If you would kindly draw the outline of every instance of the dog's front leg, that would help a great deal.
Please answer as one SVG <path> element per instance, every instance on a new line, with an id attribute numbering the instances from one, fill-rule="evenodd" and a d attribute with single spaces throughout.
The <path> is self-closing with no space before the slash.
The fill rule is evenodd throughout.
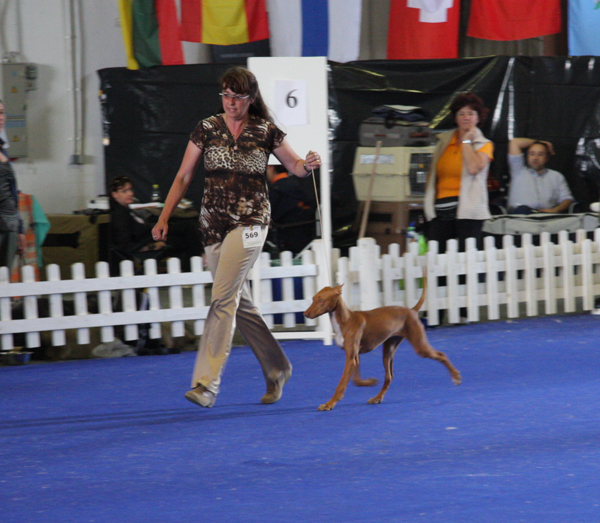
<path id="1" fill-rule="evenodd" d="M 343 373 L 339 383 L 331 399 L 327 402 L 319 406 L 317 410 L 324 411 L 328 411 L 333 409 L 333 408 L 343 397 L 347 388 L 349 381 L 353 374 L 358 364 L 358 350 L 354 351 L 350 351 L 346 348 L 346 361 Z"/>

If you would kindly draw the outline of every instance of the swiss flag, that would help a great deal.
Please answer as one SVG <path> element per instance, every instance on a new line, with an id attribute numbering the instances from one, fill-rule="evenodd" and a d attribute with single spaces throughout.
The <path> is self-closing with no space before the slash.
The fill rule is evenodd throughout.
<path id="1" fill-rule="evenodd" d="M 460 7 L 460 0 L 391 0 L 388 35 L 387 59 L 429 59 L 458 58 L 458 53 Z"/>
<path id="2" fill-rule="evenodd" d="M 537 37 L 561 32 L 562 27 L 561 0 L 472 0 L 467 36 L 490 40 L 505 41 L 518 40 Z"/>

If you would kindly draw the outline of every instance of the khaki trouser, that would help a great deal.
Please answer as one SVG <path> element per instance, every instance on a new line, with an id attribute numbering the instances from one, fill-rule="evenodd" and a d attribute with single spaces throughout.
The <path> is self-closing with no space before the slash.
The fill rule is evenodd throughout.
<path id="1" fill-rule="evenodd" d="M 191 384 L 192 388 L 200 384 L 217 395 L 219 389 L 222 373 L 230 353 L 232 340 L 236 325 L 259 361 L 266 381 L 276 381 L 283 371 L 291 369 L 291 364 L 279 344 L 275 339 L 258 309 L 253 303 L 247 278 L 250 270 L 261 252 L 263 246 L 244 249 L 242 238 L 242 227 L 233 230 L 224 238 L 223 242 L 206 247 L 205 252 L 207 263 L 213 277 L 212 299 L 198 351 Z M 264 237 L 266 237 L 266 227 L 261 227 Z"/>

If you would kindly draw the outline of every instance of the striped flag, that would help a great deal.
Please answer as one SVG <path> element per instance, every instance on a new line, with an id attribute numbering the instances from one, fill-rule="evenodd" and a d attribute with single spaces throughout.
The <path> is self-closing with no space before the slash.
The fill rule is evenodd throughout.
<path id="1" fill-rule="evenodd" d="M 269 27 L 265 0 L 181 0 L 182 40 L 217 45 L 234 45 L 269 39 Z"/>
<path id="2" fill-rule="evenodd" d="M 460 0 L 391 0 L 389 21 L 387 59 L 433 59 L 458 58 L 460 7 Z"/>
<path id="3" fill-rule="evenodd" d="M 359 56 L 360 46 L 361 0 L 268 0 L 271 56 L 325 56 L 334 61 L 343 62 L 357 60 Z"/>
<path id="4" fill-rule="evenodd" d="M 562 29 L 561 0 L 472 0 L 467 36 L 483 39 L 499 41 L 511 41 L 537 37 L 551 34 L 560 33 Z"/>
<path id="5" fill-rule="evenodd" d="M 600 37 L 599 33 L 600 25 L 600 0 L 569 0 L 568 9 L 568 53 L 572 56 L 600 56 Z"/>
<path id="6" fill-rule="evenodd" d="M 174 0 L 119 0 L 119 6 L 123 38 L 127 57 L 127 68 L 136 69 L 158 65 L 177 65 L 184 64 L 183 52 L 180 35 L 180 29 L 177 17 L 177 9 Z"/>

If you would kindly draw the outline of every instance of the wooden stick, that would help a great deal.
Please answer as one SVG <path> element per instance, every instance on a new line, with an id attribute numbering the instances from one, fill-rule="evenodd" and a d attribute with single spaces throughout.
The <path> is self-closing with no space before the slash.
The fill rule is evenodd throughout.
<path id="1" fill-rule="evenodd" d="M 358 239 L 360 239 L 364 237 L 365 232 L 371 205 L 372 193 L 374 181 L 374 177 L 376 173 L 376 168 L 379 155 L 380 147 L 382 142 L 377 140 L 376 144 L 375 155 L 373 162 L 372 172 L 370 176 L 369 187 L 366 201 L 361 222 Z"/>

